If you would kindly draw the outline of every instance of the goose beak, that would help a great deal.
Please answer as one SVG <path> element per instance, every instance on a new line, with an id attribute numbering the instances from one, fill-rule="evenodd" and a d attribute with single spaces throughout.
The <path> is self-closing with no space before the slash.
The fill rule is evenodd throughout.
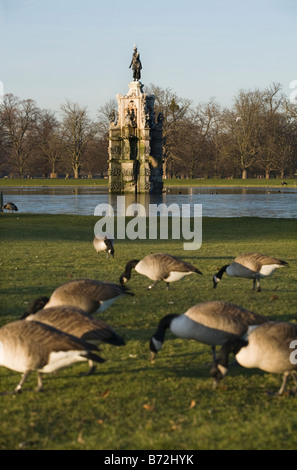
<path id="1" fill-rule="evenodd" d="M 156 354 L 155 352 L 151 351 L 150 354 L 150 362 L 154 362 L 154 361 Z"/>
<path id="2" fill-rule="evenodd" d="M 127 281 L 127 279 L 123 276 L 121 276 L 119 281 L 122 287 L 123 285 L 124 287 L 124 285 Z"/>
<path id="3" fill-rule="evenodd" d="M 213 288 L 216 288 L 218 283 L 219 283 L 219 280 L 214 274 L 213 279 Z"/>

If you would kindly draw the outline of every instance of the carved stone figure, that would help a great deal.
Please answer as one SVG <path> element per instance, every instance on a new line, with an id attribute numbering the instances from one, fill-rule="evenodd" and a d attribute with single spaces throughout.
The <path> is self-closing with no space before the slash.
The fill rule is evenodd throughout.
<path id="1" fill-rule="evenodd" d="M 133 72 L 133 80 L 140 80 L 141 76 L 141 72 L 142 66 L 140 59 L 140 55 L 138 51 L 137 52 L 137 48 L 135 45 L 131 62 L 129 68 L 133 67 L 132 68 Z"/>
<path id="2" fill-rule="evenodd" d="M 157 117 L 157 123 L 162 125 L 163 124 L 164 118 L 163 114 L 160 112 Z"/>
<path id="3" fill-rule="evenodd" d="M 116 124 L 117 116 L 115 111 L 114 109 L 112 110 L 111 111 L 109 115 L 109 122 L 115 124 Z"/>
<path id="4" fill-rule="evenodd" d="M 136 127 L 136 117 L 135 112 L 133 108 L 129 109 L 128 107 L 125 117 L 125 125 L 128 126 Z"/>
<path id="5" fill-rule="evenodd" d="M 126 95 L 117 94 L 118 108 L 118 116 L 114 118 L 113 113 L 110 117 L 109 134 L 109 191 L 115 193 L 138 193 L 147 192 L 161 194 L 163 189 L 162 172 L 163 137 L 163 116 L 156 114 L 154 109 L 155 99 L 154 95 L 147 95 L 143 90 L 144 85 L 140 81 L 142 67 L 139 54 L 135 45 L 130 67 L 133 71 L 133 80 L 128 84 L 129 90 Z"/>

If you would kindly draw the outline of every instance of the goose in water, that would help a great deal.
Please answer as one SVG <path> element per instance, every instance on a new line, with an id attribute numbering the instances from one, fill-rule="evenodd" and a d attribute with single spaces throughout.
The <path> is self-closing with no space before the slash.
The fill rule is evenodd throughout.
<path id="1" fill-rule="evenodd" d="M 60 369 L 82 361 L 92 360 L 96 362 L 103 362 L 105 361 L 91 351 L 99 351 L 96 346 L 74 336 L 65 333 L 51 326 L 34 321 L 18 320 L 20 321 L 11 322 L 0 328 L 0 365 L 12 370 L 22 373 L 22 378 L 13 393 L 17 393 L 21 391 L 23 385 L 32 371 L 37 371 L 38 383 L 37 390 L 40 391 L 43 387 L 41 374 L 46 373 L 51 373 Z"/>
<path id="2" fill-rule="evenodd" d="M 155 333 L 151 338 L 150 342 L 151 360 L 153 360 L 158 351 L 162 348 L 163 343 L 165 339 L 165 333 L 168 328 L 176 337 L 187 339 L 192 339 L 211 346 L 213 355 L 213 361 L 216 361 L 216 345 L 222 345 L 228 340 L 240 337 L 247 332 L 249 326 L 266 322 L 266 318 L 241 307 L 224 301 L 210 301 L 195 305 L 182 314 L 170 314 L 163 317 L 160 321 L 157 329 Z"/>
<path id="3" fill-rule="evenodd" d="M 36 321 L 50 325 L 58 329 L 59 330 L 72 335 L 97 346 L 101 343 L 105 343 L 117 346 L 125 345 L 123 338 L 116 333 L 110 326 L 100 319 L 94 318 L 79 308 L 65 305 L 67 306 L 58 306 L 40 310 L 35 313 L 24 315 L 22 316 L 28 321 Z M 88 374 L 89 375 L 94 372 L 95 366 L 94 361 L 90 360 L 89 363 L 90 368 Z"/>
<path id="4" fill-rule="evenodd" d="M 90 314 L 102 312 L 111 306 L 114 301 L 126 295 L 134 296 L 135 295 L 125 287 L 117 284 L 88 279 L 70 280 L 55 289 L 50 298 L 46 297 L 40 297 L 35 300 L 23 314 L 34 313 L 42 308 L 47 309 L 51 307 L 66 305 L 71 305 L 79 308 Z"/>
<path id="5" fill-rule="evenodd" d="M 202 272 L 191 264 L 171 255 L 158 253 L 156 254 L 150 254 L 146 256 L 141 260 L 134 259 L 128 262 L 126 265 L 124 273 L 120 276 L 120 284 L 123 285 L 130 279 L 132 269 L 134 268 L 136 272 L 145 276 L 155 282 L 147 288 L 149 289 L 153 288 L 159 281 L 165 281 L 168 289 L 171 282 L 178 281 L 189 275 L 196 273 L 197 274 L 202 274 Z"/>
<path id="6" fill-rule="evenodd" d="M 241 338 L 232 339 L 224 344 L 221 349 L 219 356 L 211 372 L 216 384 L 225 376 L 228 370 L 228 358 L 230 353 L 234 353 L 238 363 L 244 367 L 249 368 L 257 368 L 269 373 L 283 374 L 283 379 L 278 394 L 281 395 L 285 390 L 288 377 L 292 375 L 295 382 L 294 392 L 297 392 L 297 382 L 296 378 L 297 364 L 297 325 L 291 323 L 281 322 L 268 322 L 258 326 L 251 326 L 246 334 Z"/>
<path id="7" fill-rule="evenodd" d="M 254 291 L 257 283 L 257 291 L 261 292 L 260 281 L 261 278 L 265 278 L 273 274 L 273 272 L 277 269 L 288 266 L 287 262 L 276 258 L 256 253 L 245 253 L 247 254 L 242 254 L 236 257 L 232 263 L 224 265 L 213 277 L 213 286 L 215 289 L 221 280 L 224 273 L 231 277 L 239 277 L 253 280 L 253 289 Z"/>

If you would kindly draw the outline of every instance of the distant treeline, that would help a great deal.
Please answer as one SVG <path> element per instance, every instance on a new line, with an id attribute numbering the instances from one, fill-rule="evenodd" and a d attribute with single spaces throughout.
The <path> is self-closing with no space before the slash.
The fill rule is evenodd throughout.
<path id="1" fill-rule="evenodd" d="M 164 174 L 168 178 L 227 178 L 268 177 L 275 176 L 283 178 L 293 176 L 297 169 L 297 108 L 282 92 L 280 84 L 274 83 L 263 90 L 240 90 L 235 97 L 231 108 L 222 108 L 213 98 L 206 102 L 194 106 L 190 100 L 178 97 L 176 93 L 170 89 L 164 89 L 152 84 L 144 91 L 155 96 L 155 114 L 163 113 L 163 150 Z M 22 100 L 12 94 L 4 95 L 0 108 L 0 176 L 11 176 L 15 177 L 69 175 L 78 178 L 85 175 L 107 176 L 108 172 L 108 133 L 110 117 L 118 110 L 116 100 L 111 100 L 99 109 L 96 120 L 90 118 L 86 107 L 68 101 L 60 107 L 58 119 L 57 113 L 39 108 L 32 99 Z"/>

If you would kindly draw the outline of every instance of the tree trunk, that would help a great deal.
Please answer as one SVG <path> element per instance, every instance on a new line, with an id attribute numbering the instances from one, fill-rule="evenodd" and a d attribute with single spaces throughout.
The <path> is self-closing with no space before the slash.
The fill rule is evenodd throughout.
<path id="1" fill-rule="evenodd" d="M 20 178 L 23 178 L 24 176 L 24 169 L 22 164 L 20 164 L 18 169 L 19 171 Z"/>
<path id="2" fill-rule="evenodd" d="M 167 161 L 166 157 L 164 157 L 163 164 L 163 178 L 166 179 L 167 179 Z"/>
<path id="3" fill-rule="evenodd" d="M 270 177 L 270 169 L 266 169 L 265 174 L 265 179 L 269 179 Z"/>
<path id="4" fill-rule="evenodd" d="M 248 169 L 244 168 L 242 170 L 242 179 L 245 179 L 243 180 L 247 179 L 247 170 Z"/>

